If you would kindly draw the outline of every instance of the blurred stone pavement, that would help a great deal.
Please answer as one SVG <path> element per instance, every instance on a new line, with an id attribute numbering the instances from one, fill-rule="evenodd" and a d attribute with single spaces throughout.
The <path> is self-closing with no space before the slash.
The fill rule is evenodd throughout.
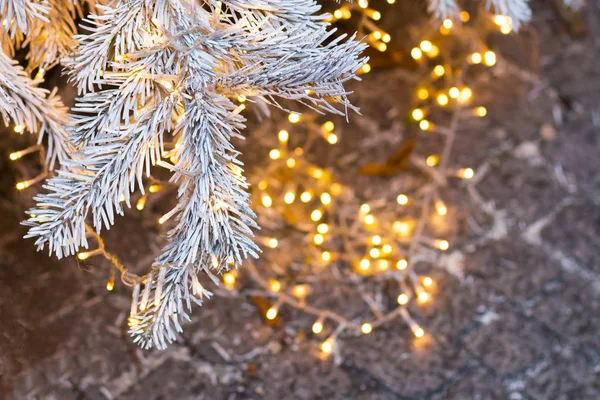
<path id="1" fill-rule="evenodd" d="M 35 189 L 19 193 L 13 191 L 15 180 L 27 172 L 7 158 L 20 145 L 12 133 L 0 135 L 0 327 L 0 399 L 515 399 L 600 399 L 600 3 L 590 0 L 585 16 L 589 34 L 575 39 L 564 32 L 555 13 L 541 1 L 534 1 L 534 24 L 541 43 L 539 80 L 524 72 L 490 78 L 480 96 L 490 116 L 460 129 L 451 165 L 472 166 L 478 174 L 471 184 L 449 189 L 449 203 L 457 216 L 450 251 L 463 262 L 427 272 L 436 280 L 438 290 L 432 304 L 411 311 L 431 336 L 429 344 L 417 344 L 402 321 L 393 322 L 367 336 L 342 339 L 340 364 L 315 357 L 308 343 L 292 339 L 289 332 L 265 326 L 254 307 L 236 298 L 217 297 L 195 312 L 179 341 L 164 352 L 143 352 L 133 346 L 125 331 L 130 292 L 119 283 L 111 294 L 105 290 L 106 266 L 80 265 L 74 260 L 57 260 L 35 251 L 32 241 L 21 240 L 25 230 L 20 224 Z M 369 74 L 354 89 L 363 117 L 351 117 L 352 124 L 344 128 L 344 136 L 354 151 L 367 142 L 362 140 L 381 131 L 392 132 L 390 117 L 405 112 L 406 84 L 400 71 L 382 69 Z M 146 238 L 141 217 L 132 212 L 107 235 L 122 246 L 118 251 L 125 262 L 138 263 L 157 247 L 153 240 Z M 493 218 L 484 228 L 471 217 L 478 213 L 473 194 L 478 192 Z M 363 151 L 365 160 L 377 160 L 388 155 L 389 145 Z M 353 165 L 344 177 L 351 184 L 358 165 Z M 356 185 L 386 184 L 359 177 Z"/>

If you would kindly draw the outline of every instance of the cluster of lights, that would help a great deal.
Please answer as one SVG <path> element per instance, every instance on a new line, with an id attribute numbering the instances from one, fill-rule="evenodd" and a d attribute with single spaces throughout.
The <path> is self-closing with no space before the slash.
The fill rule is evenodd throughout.
<path id="1" fill-rule="evenodd" d="M 369 0 L 360 0 L 343 6 L 335 10 L 332 15 L 330 21 L 335 22 L 341 20 L 348 20 L 358 14 L 358 19 L 357 29 L 360 36 L 366 36 L 366 40 L 369 45 L 381 52 L 385 52 L 388 48 L 388 44 L 391 40 L 391 35 L 379 28 L 376 24 L 377 21 L 381 20 L 382 16 L 381 12 L 370 7 Z M 357 73 L 364 74 L 371 72 L 371 66 L 366 62 Z M 394 4 L 396 0 L 387 0 L 387 4 Z"/>
<path id="2" fill-rule="evenodd" d="M 303 157 L 305 150 L 301 147 L 289 151 L 290 132 L 283 130 L 278 135 L 280 147 L 269 152 L 272 163 L 268 170 L 275 171 L 294 168 L 293 175 L 274 173 L 274 183 L 262 176 L 263 180 L 258 183 L 259 201 L 265 208 L 281 210 L 287 206 L 294 206 L 295 223 L 307 234 L 309 246 L 302 250 L 307 269 L 321 271 L 332 267 L 364 277 L 381 276 L 398 281 L 397 309 L 392 312 L 403 318 L 416 338 L 423 338 L 427 333 L 409 314 L 407 305 L 414 301 L 419 304 L 431 303 L 435 284 L 432 277 L 415 275 L 408 246 L 418 241 L 440 251 L 450 250 L 450 242 L 442 238 L 414 238 L 420 221 L 430 218 L 389 220 L 389 215 L 379 218 L 377 212 L 380 205 L 365 203 L 348 212 L 350 205 L 341 195 L 340 185 L 334 182 L 329 171 L 312 165 Z M 444 61 L 439 41 L 433 36 L 427 40 L 423 40 L 409 52 L 427 72 L 416 91 L 417 107 L 410 110 L 409 116 L 422 131 L 436 131 L 439 127 L 428 118 L 435 118 L 435 108 L 446 109 L 465 116 L 462 110 L 470 110 L 472 116 L 483 118 L 489 113 L 484 106 L 472 106 L 474 90 L 460 81 L 460 74 L 451 61 Z M 345 321 L 331 310 L 319 310 L 312 307 L 306 311 L 316 316 L 311 328 L 314 335 L 326 337 L 319 346 L 322 352 L 327 355 L 334 351 L 340 325 L 361 334 L 368 335 L 381 325 L 379 316 L 363 322 Z M 305 303 L 308 292 L 298 293 L 295 284 L 287 279 L 265 279 L 266 287 L 275 299 L 273 306 L 267 310 L 265 317 L 271 319 L 277 317 L 280 307 L 285 305 L 294 306 Z M 424 201 L 430 201 L 436 217 L 447 217 L 451 211 L 436 190 L 428 200 L 405 193 L 397 194 L 395 200 L 402 215 L 411 215 L 414 208 L 425 210 Z M 474 179 L 475 171 L 471 168 L 450 169 L 438 153 L 425 157 L 425 165 L 440 174 L 465 180 Z M 467 54 L 467 64 L 493 67 L 497 62 L 496 54 L 488 48 L 481 52 Z M 439 31 L 441 35 L 449 35 L 461 23 L 470 22 L 470 14 L 462 11 L 459 21 L 444 20 Z M 354 7 L 368 10 L 368 2 L 362 0 L 355 6 L 345 6 L 334 12 L 334 19 L 349 19 Z M 319 126 L 322 137 L 330 144 L 338 143 L 336 138 L 326 136 L 334 131 L 334 123 L 327 122 Z M 369 34 L 371 40 L 385 42 L 383 32 L 374 29 Z M 288 119 L 294 125 L 305 121 L 305 115 L 291 113 Z M 354 215 L 355 223 L 340 223 L 339 215 Z M 263 262 L 278 264 L 277 258 L 271 260 L 267 250 Z M 286 293 L 303 301 L 298 304 L 287 300 Z M 440 126 L 438 132 L 447 133 L 447 128 Z M 310 288 L 311 284 L 303 283 L 302 287 Z M 294 158 L 293 167 L 289 162 L 290 157 Z M 362 72 L 370 71 L 368 64 Z M 268 213 L 270 219 L 276 214 Z M 348 225 L 353 226 L 349 234 Z"/>

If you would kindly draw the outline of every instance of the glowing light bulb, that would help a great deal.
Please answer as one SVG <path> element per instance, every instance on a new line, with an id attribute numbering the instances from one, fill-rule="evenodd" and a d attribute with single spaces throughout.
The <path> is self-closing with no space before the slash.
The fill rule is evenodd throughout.
<path id="1" fill-rule="evenodd" d="M 445 240 L 440 240 L 436 242 L 437 246 L 440 250 L 445 251 L 449 249 L 449 242 Z"/>
<path id="2" fill-rule="evenodd" d="M 433 73 L 438 77 L 440 77 L 444 75 L 445 73 L 445 67 L 441 65 L 436 65 L 434 68 Z"/>
<path id="3" fill-rule="evenodd" d="M 276 238 L 272 238 L 268 240 L 268 246 L 273 249 L 278 247 L 278 240 Z"/>
<path id="4" fill-rule="evenodd" d="M 409 298 L 406 294 L 402 293 L 404 294 L 400 294 L 397 299 L 398 304 L 402 305 L 406 305 L 408 302 Z"/>
<path id="5" fill-rule="evenodd" d="M 417 91 L 417 95 L 420 100 L 426 100 L 429 96 L 429 92 L 427 89 L 423 88 L 422 88 Z"/>
<path id="6" fill-rule="evenodd" d="M 272 149 L 269 153 L 269 157 L 274 160 L 279 159 L 281 156 L 281 151 L 277 149 Z"/>
<path id="7" fill-rule="evenodd" d="M 419 303 L 425 303 L 429 301 L 430 299 L 430 298 L 429 294 L 423 291 L 421 291 L 418 296 L 418 299 Z"/>
<path id="8" fill-rule="evenodd" d="M 230 272 L 228 272 L 223 275 L 223 280 L 229 290 L 231 290 L 233 287 L 236 281 L 236 279 L 234 275 Z"/>
<path id="9" fill-rule="evenodd" d="M 361 67 L 361 72 L 367 74 L 365 73 L 369 73 L 371 71 L 371 67 L 370 64 L 366 63 Z"/>
<path id="10" fill-rule="evenodd" d="M 284 195 L 284 202 L 287 204 L 292 204 L 294 201 L 296 196 L 294 192 L 290 191 Z"/>
<path id="11" fill-rule="evenodd" d="M 398 270 L 404 270 L 408 267 L 408 263 L 406 259 L 402 259 L 397 262 L 396 266 Z"/>
<path id="12" fill-rule="evenodd" d="M 385 254 L 391 254 L 393 251 L 393 247 L 389 244 L 385 244 L 382 248 L 382 252 Z"/>
<path id="13" fill-rule="evenodd" d="M 436 155 L 429 155 L 426 160 L 426 164 L 430 167 L 435 167 L 439 162 L 439 157 Z"/>
<path id="14" fill-rule="evenodd" d="M 261 199 L 263 206 L 267 208 L 271 207 L 273 203 L 272 198 L 268 195 L 263 195 Z"/>
<path id="15" fill-rule="evenodd" d="M 482 107 L 478 107 L 474 110 L 474 114 L 479 117 L 485 117 L 487 114 L 487 110 L 485 107 L 481 106 Z"/>
<path id="16" fill-rule="evenodd" d="M 321 351 L 326 354 L 330 354 L 332 352 L 333 348 L 333 341 L 332 339 L 328 339 L 322 343 L 321 346 Z"/>
<path id="17" fill-rule="evenodd" d="M 375 217 L 373 215 L 369 214 L 365 216 L 365 222 L 367 225 L 371 225 L 374 224 L 375 220 Z"/>
<path id="18" fill-rule="evenodd" d="M 421 42 L 419 48 L 424 52 L 429 52 L 432 48 L 433 46 L 431 42 L 427 40 L 425 40 Z"/>
<path id="19" fill-rule="evenodd" d="M 468 22 L 470 19 L 470 15 L 467 11 L 464 11 L 460 12 L 460 18 L 462 22 Z"/>
<path id="20" fill-rule="evenodd" d="M 460 90 L 456 87 L 453 87 L 449 89 L 449 96 L 454 99 L 458 98 L 460 94 Z"/>
<path id="21" fill-rule="evenodd" d="M 333 131 L 335 128 L 335 126 L 333 122 L 331 121 L 327 121 L 322 125 L 322 129 L 326 132 L 333 132 Z"/>
<path id="22" fill-rule="evenodd" d="M 376 258 L 380 257 L 381 253 L 381 251 L 380 250 L 376 248 L 372 248 L 369 253 L 369 254 L 372 258 Z"/>
<path id="23" fill-rule="evenodd" d="M 473 169 L 469 168 L 464 168 L 459 171 L 459 177 L 463 178 L 464 179 L 471 179 L 474 177 L 474 173 Z"/>
<path id="24" fill-rule="evenodd" d="M 296 113 L 290 113 L 288 116 L 288 120 L 292 123 L 294 124 L 299 122 L 301 118 L 300 114 Z"/>
<path id="25" fill-rule="evenodd" d="M 25 129 L 23 125 L 15 125 L 14 130 L 15 133 L 22 133 L 24 130 Z"/>
<path id="26" fill-rule="evenodd" d="M 406 236 L 410 234 L 411 228 L 411 224 L 408 222 L 399 221 L 395 221 L 392 226 L 394 231 L 400 235 L 402 236 Z"/>
<path id="27" fill-rule="evenodd" d="M 269 308 L 266 314 L 266 318 L 269 320 L 273 320 L 277 317 L 278 313 L 278 312 L 277 308 L 273 307 L 272 307 L 270 308 Z"/>
<path id="28" fill-rule="evenodd" d="M 448 210 L 443 201 L 439 200 L 438 199 L 435 203 L 435 207 L 438 214 L 442 216 L 444 216 L 447 214 Z"/>
<path id="29" fill-rule="evenodd" d="M 371 264 L 369 259 L 364 258 L 360 261 L 359 266 L 361 270 L 365 271 L 369 269 Z"/>
<path id="30" fill-rule="evenodd" d="M 401 195 L 398 195 L 396 200 L 399 205 L 404 205 L 408 204 L 409 200 L 408 196 L 404 194 L 399 194 Z"/>
<path id="31" fill-rule="evenodd" d="M 77 254 L 77 258 L 80 260 L 86 260 L 88 257 L 89 259 L 90 253 L 88 252 L 82 252 Z"/>
<path id="32" fill-rule="evenodd" d="M 321 234 L 325 234 L 329 231 L 329 227 L 327 224 L 323 223 L 320 223 L 317 228 L 317 232 Z"/>
<path id="33" fill-rule="evenodd" d="M 389 261 L 384 259 L 380 260 L 379 259 L 378 263 L 377 263 L 380 270 L 383 271 L 387 270 L 389 267 Z"/>
<path id="34" fill-rule="evenodd" d="M 459 96 L 459 101 L 464 102 L 468 101 L 472 96 L 472 90 L 469 88 L 464 88 L 461 92 Z"/>
<path id="35" fill-rule="evenodd" d="M 280 142 L 284 143 L 288 141 L 289 139 L 289 132 L 285 130 L 280 130 L 278 134 L 278 138 Z"/>
<path id="36" fill-rule="evenodd" d="M 484 63 L 488 66 L 493 66 L 496 64 L 497 60 L 496 54 L 492 51 L 486 51 L 484 55 Z"/>
<path id="37" fill-rule="evenodd" d="M 377 235 L 374 235 L 371 240 L 372 244 L 375 245 L 380 245 L 382 243 L 382 239 L 381 236 Z"/>
<path id="38" fill-rule="evenodd" d="M 426 287 L 431 287 L 433 285 L 433 281 L 431 277 L 426 276 L 426 277 L 423 278 L 423 285 Z"/>
<path id="39" fill-rule="evenodd" d="M 332 199 L 330 194 L 326 192 L 325 192 L 321 194 L 320 199 L 321 203 L 325 205 L 329 205 L 331 203 Z"/>
<path id="40" fill-rule="evenodd" d="M 361 212 L 366 214 L 370 212 L 371 209 L 369 205 L 365 203 L 361 205 L 360 210 Z"/>
<path id="41" fill-rule="evenodd" d="M 450 19 L 445 19 L 443 22 L 442 26 L 448 30 L 452 28 L 453 24 L 452 20 Z"/>
<path id="42" fill-rule="evenodd" d="M 290 168 L 294 168 L 296 165 L 296 160 L 293 158 L 288 158 L 286 162 L 287 167 Z"/>
<path id="43" fill-rule="evenodd" d="M 338 141 L 339 140 L 337 135 L 333 133 L 331 133 L 327 135 L 327 142 L 332 145 L 337 143 Z"/>
<path id="44" fill-rule="evenodd" d="M 272 279 L 269 282 L 269 287 L 271 291 L 275 292 L 279 292 L 281 289 L 281 284 L 278 280 Z"/>
<path id="45" fill-rule="evenodd" d="M 364 323 L 361 327 L 361 330 L 363 334 L 370 334 L 372 331 L 372 325 L 368 323 Z"/>
<path id="46" fill-rule="evenodd" d="M 324 236 L 321 234 L 315 234 L 313 238 L 313 242 L 317 245 L 320 245 L 324 243 Z"/>
<path id="47" fill-rule="evenodd" d="M 326 261 L 330 261 L 332 257 L 331 253 L 327 251 L 323 251 L 325 252 L 322 252 L 321 257 L 322 260 L 328 262 Z"/>
<path id="48" fill-rule="evenodd" d="M 107 282 L 106 287 L 107 291 L 111 291 L 115 288 L 114 287 L 115 282 L 113 277 L 111 276 Z"/>
<path id="49" fill-rule="evenodd" d="M 312 221 L 316 222 L 320 220 L 322 218 L 323 214 L 321 210 L 317 209 L 316 209 L 312 211 L 310 217 Z"/>
<path id="50" fill-rule="evenodd" d="M 423 119 L 424 117 L 424 112 L 422 109 L 418 108 L 414 110 L 413 109 L 412 115 L 413 119 L 417 121 L 419 121 Z"/>
<path id="51" fill-rule="evenodd" d="M 448 97 L 447 95 L 442 93 L 437 96 L 437 100 L 438 102 L 441 106 L 445 106 L 448 105 L 449 101 Z"/>
<path id="52" fill-rule="evenodd" d="M 421 327 L 417 326 L 415 326 L 412 330 L 414 335 L 418 338 L 422 338 L 423 337 L 425 333 L 423 329 Z"/>
<path id="53" fill-rule="evenodd" d="M 422 58 L 423 54 L 423 52 L 418 48 L 416 47 L 411 50 L 411 57 L 416 60 L 420 60 Z"/>
<path id="54" fill-rule="evenodd" d="M 430 129 L 431 128 L 431 124 L 430 122 L 426 120 L 421 120 L 419 124 L 420 129 L 426 131 Z"/>
<path id="55" fill-rule="evenodd" d="M 321 333 L 323 329 L 323 325 L 322 322 L 318 321 L 316 321 L 312 326 L 312 332 L 315 334 L 319 334 Z"/>
<path id="56" fill-rule="evenodd" d="M 307 203 L 311 201 L 312 199 L 312 195 L 310 192 L 306 191 L 301 194 L 300 199 L 303 203 Z"/>
<path id="57" fill-rule="evenodd" d="M 482 61 L 482 56 L 480 53 L 476 52 L 471 55 L 471 62 L 474 64 L 480 64 Z"/>

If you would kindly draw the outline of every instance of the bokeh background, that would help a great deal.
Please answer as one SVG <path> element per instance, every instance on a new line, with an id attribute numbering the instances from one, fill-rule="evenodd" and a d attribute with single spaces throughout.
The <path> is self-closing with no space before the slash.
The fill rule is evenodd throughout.
<path id="1" fill-rule="evenodd" d="M 0 398 L 81 399 L 508 399 L 597 399 L 600 395 L 600 208 L 598 204 L 600 155 L 600 3 L 589 0 L 583 14 L 567 14 L 553 1 L 533 0 L 533 23 L 518 34 L 492 36 L 489 44 L 506 62 L 499 72 L 488 71 L 477 77 L 477 102 L 486 106 L 487 117 L 462 120 L 449 164 L 472 167 L 478 176 L 468 184 L 449 185 L 443 192 L 450 212 L 443 232 L 452 244 L 452 254 L 425 272 L 436 281 L 433 301 L 410 307 L 411 314 L 427 332 L 427 340 L 416 340 L 402 320 L 392 321 L 368 334 L 342 337 L 334 358 L 321 356 L 309 327 L 313 321 L 297 309 L 282 309 L 276 324 L 264 320 L 264 308 L 248 295 L 222 293 L 195 311 L 180 340 L 165 351 L 142 352 L 130 342 L 126 327 L 131 292 L 118 283 L 112 293 L 106 290 L 106 266 L 99 261 L 56 260 L 36 251 L 20 225 L 37 187 L 21 192 L 14 190 L 16 180 L 35 175 L 36 161 L 10 162 L 8 155 L 31 140 L 8 131 L 0 135 L 0 343 Z M 404 1 L 393 4 L 373 2 L 371 6 L 383 12 L 378 25 L 393 37 L 386 52 L 369 49 L 371 71 L 349 86 L 362 115 L 334 119 L 340 141 L 333 147 L 324 142 L 314 146 L 305 157 L 336 175 L 340 181 L 367 199 L 417 185 L 423 178 L 408 167 L 386 177 L 360 174 L 365 164 L 384 163 L 413 133 L 405 117 L 411 109 L 420 66 L 409 55 L 418 37 L 438 27 L 430 23 L 421 1 Z M 147 266 L 163 243 L 154 218 L 131 211 L 106 234 L 107 245 L 126 265 Z M 250 177 L 264 170 L 271 144 L 264 135 L 289 126 L 288 114 L 276 111 L 268 120 L 250 114 L 246 141 L 238 143 Z M 358 314 L 361 305 L 333 290 L 318 300 L 345 316 Z M 418 135 L 413 152 L 425 156 L 436 146 L 436 138 Z M 354 29 L 350 21 L 339 26 L 343 31 Z M 491 211 L 482 217 L 482 203 Z M 162 206 L 159 199 L 155 205 L 157 216 Z M 474 201 L 473 188 L 480 196 Z"/>

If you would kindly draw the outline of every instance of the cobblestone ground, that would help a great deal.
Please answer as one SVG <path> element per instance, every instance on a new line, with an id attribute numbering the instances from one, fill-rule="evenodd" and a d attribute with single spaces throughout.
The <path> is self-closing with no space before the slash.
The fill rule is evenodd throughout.
<path id="1" fill-rule="evenodd" d="M 483 124 L 465 125 L 459 134 L 453 164 L 474 166 L 479 173 L 469 186 L 450 189 L 459 217 L 451 254 L 461 261 L 431 271 L 439 288 L 432 305 L 413 311 L 433 339 L 423 346 L 413 341 L 403 323 L 392 323 L 370 335 L 343 340 L 340 365 L 317 359 L 306 344 L 290 339 L 290 333 L 264 326 L 253 306 L 228 298 L 218 298 L 196 312 L 179 343 L 162 352 L 142 352 L 131 345 L 124 330 L 130 294 L 119 285 L 112 294 L 105 291 L 103 270 L 52 259 L 33 251 L 32 243 L 21 240 L 24 230 L 19 225 L 31 194 L 11 191 L 20 168 L 4 160 L 16 143 L 5 141 L 0 150 L 0 185 L 3 193 L 0 205 L 0 398 L 79 399 L 443 399 L 599 399 L 600 393 L 600 173 L 600 5 L 591 0 L 586 16 L 589 35 L 576 40 L 562 33 L 554 12 L 537 1 L 535 26 L 541 39 L 540 79 L 534 79 L 523 73 L 492 78 L 484 95 L 490 115 Z M 381 112 L 403 107 L 404 84 L 398 71 L 384 70 L 368 76 L 356 96 L 365 116 L 354 119 L 356 126 L 347 128 L 346 138 L 394 125 Z M 143 260 L 156 246 L 141 234 L 139 217 L 130 216 L 116 226 L 125 263 Z M 484 225 L 476 218 L 483 207 L 492 218 Z"/>

